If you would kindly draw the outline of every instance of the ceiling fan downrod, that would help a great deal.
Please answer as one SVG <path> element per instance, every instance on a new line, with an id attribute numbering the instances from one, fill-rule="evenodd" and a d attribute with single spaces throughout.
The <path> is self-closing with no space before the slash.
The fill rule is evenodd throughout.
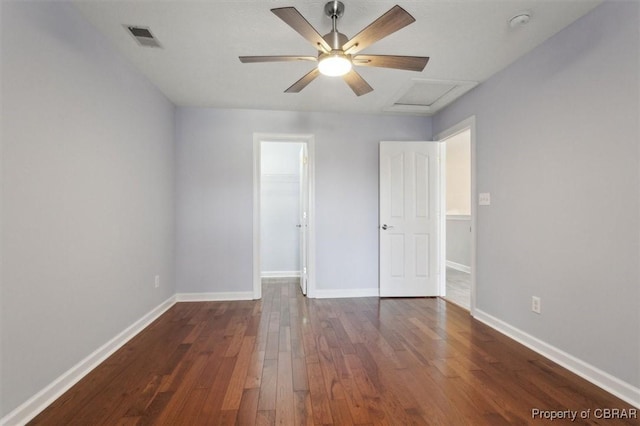
<path id="1" fill-rule="evenodd" d="M 330 46 L 334 50 L 341 50 L 342 46 L 349 40 L 346 36 L 338 31 L 337 26 L 337 20 L 344 15 L 344 4 L 340 1 L 331 1 L 326 4 L 324 10 L 326 15 L 332 20 L 332 31 L 322 37 Z"/>

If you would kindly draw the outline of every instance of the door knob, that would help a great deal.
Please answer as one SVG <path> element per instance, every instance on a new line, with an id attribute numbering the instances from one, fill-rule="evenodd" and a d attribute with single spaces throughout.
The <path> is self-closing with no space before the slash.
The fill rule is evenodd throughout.
<path id="1" fill-rule="evenodd" d="M 392 226 L 388 226 L 387 224 L 383 224 L 381 228 L 384 230 L 390 229 L 394 227 Z"/>
<path id="2" fill-rule="evenodd" d="M 303 226 L 301 224 L 297 224 L 296 226 L 297 228 L 301 228 Z"/>

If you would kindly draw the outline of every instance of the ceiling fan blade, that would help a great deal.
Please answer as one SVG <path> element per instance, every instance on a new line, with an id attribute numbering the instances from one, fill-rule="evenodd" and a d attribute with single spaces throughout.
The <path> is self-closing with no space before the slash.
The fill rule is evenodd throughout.
<path id="1" fill-rule="evenodd" d="M 396 5 L 369 25 L 343 45 L 342 49 L 348 54 L 353 54 L 369 46 L 379 40 L 414 22 L 414 18 L 400 6 Z"/>
<path id="2" fill-rule="evenodd" d="M 317 57 L 313 56 L 240 56 L 239 58 L 242 63 L 249 63 L 272 62 L 277 62 L 300 61 L 317 61 Z"/>
<path id="3" fill-rule="evenodd" d="M 344 81 L 347 83 L 357 96 L 360 96 L 368 93 L 372 91 L 373 89 L 357 72 L 352 69 L 351 71 L 343 76 Z"/>
<path id="4" fill-rule="evenodd" d="M 270 10 L 306 39 L 313 44 L 316 49 L 321 51 L 330 52 L 331 48 L 328 44 L 311 24 L 293 7 L 285 7 L 272 9 Z"/>
<path id="5" fill-rule="evenodd" d="M 303 89 L 312 81 L 319 75 L 319 71 L 317 67 L 316 67 L 300 79 L 287 89 L 286 88 L 285 93 L 298 93 Z"/>
<path id="6" fill-rule="evenodd" d="M 405 56 L 387 55 L 357 55 L 352 58 L 353 64 L 359 66 L 365 66 L 389 68 L 416 71 L 423 71 L 430 57 Z"/>

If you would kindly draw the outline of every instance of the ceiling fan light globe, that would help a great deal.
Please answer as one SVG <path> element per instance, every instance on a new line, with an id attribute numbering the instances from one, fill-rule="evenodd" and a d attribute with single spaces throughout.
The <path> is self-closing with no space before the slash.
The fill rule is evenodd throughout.
<path id="1" fill-rule="evenodd" d="M 329 76 L 341 76 L 346 74 L 350 71 L 352 67 L 352 63 L 346 55 L 342 54 L 327 54 L 320 57 L 319 61 L 318 66 L 319 71 L 324 75 Z"/>

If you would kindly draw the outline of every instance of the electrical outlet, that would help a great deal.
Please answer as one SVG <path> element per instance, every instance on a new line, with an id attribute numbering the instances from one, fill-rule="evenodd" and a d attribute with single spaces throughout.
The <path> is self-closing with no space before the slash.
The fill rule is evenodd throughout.
<path id="1" fill-rule="evenodd" d="M 155 277 L 154 285 L 155 283 L 155 288 L 158 288 L 160 284 L 160 277 L 161 276 L 157 275 Z"/>
<path id="2" fill-rule="evenodd" d="M 540 314 L 541 312 L 541 301 L 540 297 L 534 296 L 532 296 L 531 306 L 531 310 L 535 313 Z"/>

